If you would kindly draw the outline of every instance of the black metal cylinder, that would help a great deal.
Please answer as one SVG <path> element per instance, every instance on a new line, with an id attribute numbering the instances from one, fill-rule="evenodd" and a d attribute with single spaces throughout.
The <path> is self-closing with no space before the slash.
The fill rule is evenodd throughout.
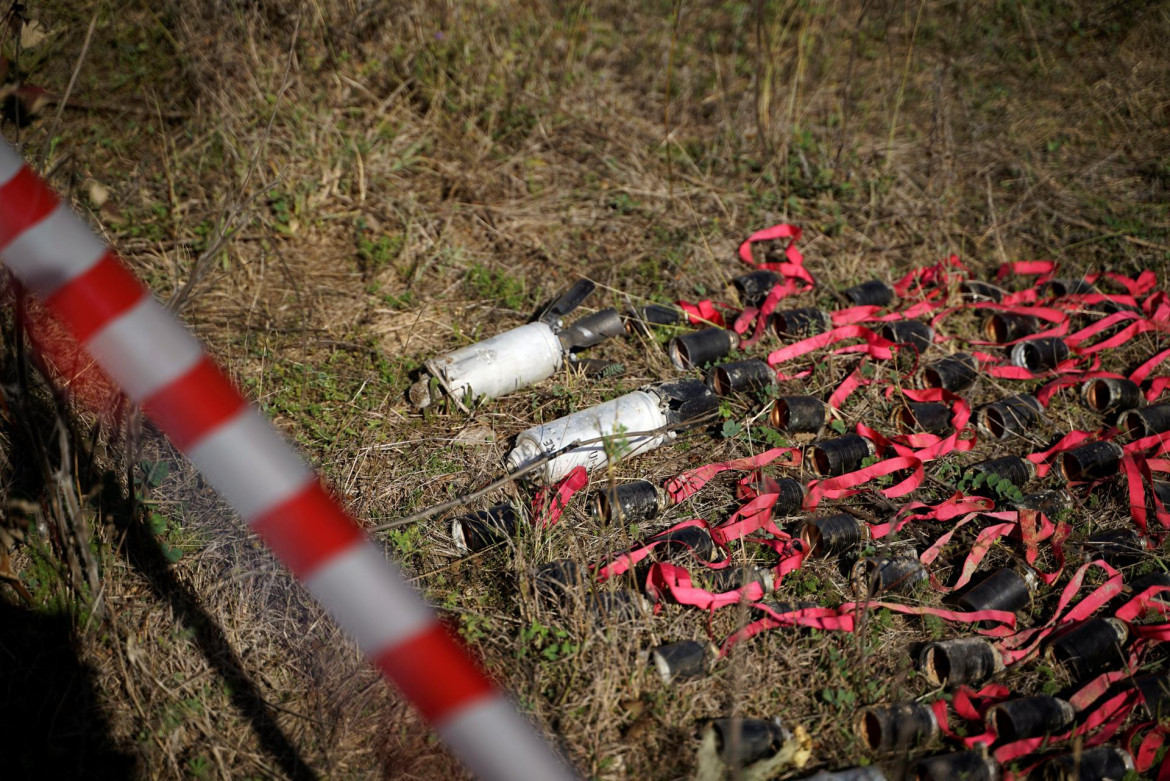
<path id="1" fill-rule="evenodd" d="M 1038 289 L 1038 295 L 1043 298 L 1050 297 L 1060 298 L 1069 295 L 1091 294 L 1098 291 L 1096 287 L 1083 278 L 1078 279 L 1058 278 L 1049 280 L 1040 285 Z"/>
<path id="2" fill-rule="evenodd" d="M 1036 469 L 1034 464 L 1026 459 L 1018 456 L 1005 456 L 976 463 L 967 468 L 967 474 L 977 474 L 994 475 L 1002 479 L 1006 479 L 1020 489 L 1029 482 L 1036 474 Z M 972 489 L 971 493 L 981 494 L 990 493 L 993 499 L 997 493 L 985 484 Z"/>
<path id="3" fill-rule="evenodd" d="M 957 393 L 971 386 L 976 381 L 978 365 L 973 356 L 965 353 L 957 353 L 933 362 L 925 366 L 922 372 L 922 384 L 928 388 L 941 388 L 953 393 Z"/>
<path id="4" fill-rule="evenodd" d="M 654 559 L 663 560 L 691 556 L 700 561 L 714 561 L 719 555 L 719 551 L 707 529 L 701 526 L 689 526 L 671 531 L 661 533 L 650 538 L 650 542 L 658 542 L 653 552 Z"/>
<path id="5" fill-rule="evenodd" d="M 830 316 L 824 311 L 814 308 L 799 308 L 774 311 L 771 317 L 771 326 L 776 335 L 782 337 L 806 337 L 815 335 L 825 332 L 831 325 Z"/>
<path id="6" fill-rule="evenodd" d="M 485 510 L 458 517 L 452 521 L 451 532 L 455 547 L 462 552 L 477 552 L 509 538 L 516 532 L 517 517 L 515 509 L 510 504 L 501 504 Z"/>
<path id="7" fill-rule="evenodd" d="M 630 335 L 640 335 L 648 338 L 652 336 L 651 327 L 672 326 L 686 322 L 686 315 L 682 310 L 672 306 L 657 304 L 648 304 L 642 307 L 633 307 L 626 313 L 625 328 Z"/>
<path id="8" fill-rule="evenodd" d="M 1054 735 L 1062 733 L 1071 725 L 1075 717 L 1075 712 L 1071 704 L 1062 699 L 1046 695 L 1037 695 L 1010 700 L 996 704 L 989 709 L 985 718 L 1001 741 L 1008 742 L 1045 735 Z"/>
<path id="9" fill-rule="evenodd" d="M 618 591 L 591 591 L 586 594 L 585 604 L 588 611 L 593 614 L 595 618 L 611 622 L 639 620 L 648 614 L 649 606 L 644 597 L 635 591 L 627 590 Z"/>
<path id="10" fill-rule="evenodd" d="M 1170 481 L 1160 480 L 1153 480 L 1151 483 L 1151 492 L 1156 498 L 1162 502 L 1163 506 L 1170 508 Z"/>
<path id="11" fill-rule="evenodd" d="M 951 424 L 952 413 L 950 408 L 945 404 L 937 402 L 906 402 L 900 411 L 900 421 L 904 430 L 911 431 L 916 429 L 933 434 L 946 434 L 953 430 Z"/>
<path id="12" fill-rule="evenodd" d="M 927 580 L 928 574 L 919 560 L 908 556 L 900 556 L 888 557 L 883 556 L 858 559 L 852 570 L 851 581 L 854 592 L 860 597 L 872 597 L 891 592 L 906 593 L 913 591 L 918 585 Z"/>
<path id="13" fill-rule="evenodd" d="M 1035 333 L 1039 330 L 1039 319 L 1033 316 L 996 312 L 984 319 L 983 328 L 987 340 L 999 344 L 1011 342 Z"/>
<path id="14" fill-rule="evenodd" d="M 784 396 L 777 399 L 770 414 L 770 419 L 773 426 L 779 430 L 791 433 L 818 433 L 826 423 L 828 408 L 824 402 L 812 396 Z"/>
<path id="15" fill-rule="evenodd" d="M 639 480 L 610 486 L 594 493 L 591 498 L 590 507 L 594 516 L 607 522 L 622 521 L 628 523 L 634 523 L 648 520 L 657 516 L 665 506 L 665 502 L 660 491 L 654 484 L 644 480 Z"/>
<path id="16" fill-rule="evenodd" d="M 1130 379 L 1096 378 L 1083 383 L 1081 393 L 1084 404 L 1090 409 L 1099 413 L 1112 412 L 1119 412 L 1135 408 L 1140 404 L 1142 399 L 1139 386 Z"/>
<path id="17" fill-rule="evenodd" d="M 606 308 L 577 320 L 559 333 L 558 337 L 565 349 L 575 350 L 588 348 L 625 332 L 625 325 L 617 310 L 613 308 Z"/>
<path id="18" fill-rule="evenodd" d="M 710 591 L 714 593 L 723 593 L 746 587 L 753 583 L 758 583 L 765 592 L 772 592 L 774 584 L 774 579 L 772 571 L 749 565 L 743 566 L 732 566 L 717 570 L 709 569 L 702 571 L 696 579 Z"/>
<path id="19" fill-rule="evenodd" d="M 744 307 L 759 307 L 771 291 L 781 280 L 781 276 L 775 272 L 767 269 L 762 269 L 732 278 L 732 284 L 735 288 L 741 303 Z"/>
<path id="20" fill-rule="evenodd" d="M 911 778 L 915 781 L 955 781 L 960 778 L 964 781 L 997 781 L 1000 777 L 998 766 L 994 759 L 978 751 L 963 752 L 922 758 L 914 762 L 911 768 Z"/>
<path id="21" fill-rule="evenodd" d="M 908 345 L 919 353 L 924 352 L 934 341 L 934 330 L 926 324 L 916 320 L 901 320 L 884 324 L 879 331 L 879 336 L 896 344 Z"/>
<path id="22" fill-rule="evenodd" d="M 865 540 L 869 539 L 869 528 L 851 515 L 843 513 L 822 517 L 809 518 L 805 522 L 800 533 L 801 538 L 808 548 L 811 555 L 815 556 L 837 554 L 855 549 Z"/>
<path id="23" fill-rule="evenodd" d="M 938 723 L 931 706 L 915 702 L 903 702 L 866 707 L 859 711 L 855 724 L 855 733 L 872 752 L 885 752 L 910 749 L 931 739 L 938 733 Z"/>
<path id="24" fill-rule="evenodd" d="M 1030 510 L 1043 513 L 1049 516 L 1071 509 L 1073 505 L 1073 500 L 1070 494 L 1064 491 L 1050 490 L 1044 490 L 1023 496 L 1019 501 L 1012 502 L 1008 505 L 1009 509 L 1024 510 Z"/>
<path id="25" fill-rule="evenodd" d="M 975 280 L 968 280 L 961 283 L 959 290 L 962 300 L 967 303 L 988 302 L 999 303 L 1006 294 L 1005 290 L 991 283 Z"/>
<path id="26" fill-rule="evenodd" d="M 845 474 L 859 469 L 865 459 L 874 453 L 873 443 L 857 434 L 849 434 L 835 438 L 816 442 L 810 446 L 812 467 L 819 476 L 833 476 Z"/>
<path id="27" fill-rule="evenodd" d="M 1170 403 L 1165 403 L 1131 410 L 1124 413 L 1119 422 L 1119 426 L 1133 439 L 1138 439 L 1170 430 Z"/>
<path id="28" fill-rule="evenodd" d="M 751 607 L 763 608 L 767 608 L 773 612 L 780 615 L 787 613 L 821 607 L 817 602 L 809 601 L 799 601 L 797 602 L 764 602 L 752 603 Z"/>
<path id="29" fill-rule="evenodd" d="M 672 338 L 668 345 L 668 352 L 672 362 L 677 369 L 684 370 L 714 362 L 724 358 L 735 346 L 738 338 L 734 332 L 720 328 L 714 327 Z"/>
<path id="30" fill-rule="evenodd" d="M 778 516 L 788 515 L 800 509 L 803 503 L 806 490 L 803 484 L 792 478 L 779 478 L 773 487 L 778 496 L 773 508 L 773 513 Z"/>
<path id="31" fill-rule="evenodd" d="M 1067 669 L 1074 679 L 1081 680 L 1104 669 L 1119 666 L 1125 662 L 1122 648 L 1128 638 L 1128 629 L 1124 623 L 1114 618 L 1090 618 L 1064 633 L 1049 643 L 1048 652 L 1053 661 Z"/>
<path id="32" fill-rule="evenodd" d="M 1002 568 L 995 571 L 967 591 L 958 601 L 958 605 L 964 610 L 970 612 L 985 610 L 994 610 L 1015 612 L 1025 607 L 1030 603 L 1032 594 L 1032 585 L 1025 576 L 1011 568 Z"/>
<path id="33" fill-rule="evenodd" d="M 937 686 L 977 686 L 993 677 L 1003 666 L 999 653 L 988 641 L 980 637 L 967 637 L 929 643 L 922 649 L 919 659 L 919 666 L 931 683 Z"/>
<path id="34" fill-rule="evenodd" d="M 842 295 L 846 298 L 855 306 L 886 306 L 894 300 L 894 290 L 885 283 L 879 280 L 871 280 L 841 291 Z"/>
<path id="35" fill-rule="evenodd" d="M 665 683 L 669 683 L 701 677 L 706 674 L 706 662 L 707 650 L 705 645 L 692 640 L 687 640 L 658 646 L 652 649 L 650 654 L 651 660 Z"/>
<path id="36" fill-rule="evenodd" d="M 1013 346 L 1010 355 L 1012 364 L 1018 367 L 1026 369 L 1034 373 L 1052 370 L 1069 356 L 1069 349 L 1066 343 L 1058 337 L 1044 337 L 1020 342 Z"/>
<path id="37" fill-rule="evenodd" d="M 1120 445 L 1110 441 L 1097 441 L 1068 450 L 1060 455 L 1060 465 L 1061 473 L 1067 482 L 1079 482 L 1116 475 L 1119 471 L 1119 464 L 1124 452 Z"/>
<path id="38" fill-rule="evenodd" d="M 1112 746 L 1101 746 L 1076 753 L 1069 753 L 1052 758 L 1042 767 L 1041 776 L 1042 781 L 1097 781 L 1128 778 L 1135 768 L 1132 756 L 1124 749 Z"/>
<path id="39" fill-rule="evenodd" d="M 706 384 L 719 396 L 727 396 L 734 392 L 744 392 L 767 387 L 775 383 L 776 375 L 766 362 L 758 359 L 745 360 L 720 364 L 711 368 L 706 377 Z"/>
<path id="40" fill-rule="evenodd" d="M 571 594 L 582 586 L 582 569 L 577 562 L 570 560 L 555 560 L 537 566 L 533 573 L 533 587 L 538 597 L 549 607 L 562 607 L 571 600 Z"/>
<path id="41" fill-rule="evenodd" d="M 1165 674 L 1155 674 L 1138 677 L 1134 679 L 1134 686 L 1138 689 L 1142 702 L 1143 707 L 1149 719 L 1161 721 L 1170 715 L 1170 677 Z"/>
<path id="42" fill-rule="evenodd" d="M 1028 394 L 1017 394 L 995 402 L 990 403 L 981 407 L 976 414 L 976 425 L 986 435 L 998 440 L 1003 440 L 1011 436 L 1017 436 L 1025 434 L 1039 422 L 1042 407 L 1036 398 Z"/>
<path id="43" fill-rule="evenodd" d="M 720 758 L 725 765 L 739 767 L 747 766 L 761 759 L 775 755 L 789 737 L 789 733 L 778 722 L 759 719 L 723 718 L 713 720 L 712 724 L 716 738 L 716 745 Z"/>
<path id="44" fill-rule="evenodd" d="M 1108 529 L 1091 534 L 1081 546 L 1087 558 L 1098 558 L 1115 567 L 1129 566 L 1136 563 L 1142 556 L 1145 551 L 1140 538 L 1134 529 Z"/>

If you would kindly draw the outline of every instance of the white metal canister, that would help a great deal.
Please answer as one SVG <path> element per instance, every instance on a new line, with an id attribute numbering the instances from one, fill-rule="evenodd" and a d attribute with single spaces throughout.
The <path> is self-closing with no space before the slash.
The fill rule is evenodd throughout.
<path id="1" fill-rule="evenodd" d="M 464 396 L 497 398 L 548 378 L 554 374 L 560 366 L 563 358 L 563 347 L 553 328 L 543 322 L 534 322 L 510 330 L 480 342 L 428 361 L 425 365 L 429 372 L 438 379 L 455 403 L 465 410 Z"/>
<path id="2" fill-rule="evenodd" d="M 529 429 L 518 435 L 515 448 L 507 455 L 507 469 L 513 472 L 549 453 L 554 452 L 575 442 L 608 437 L 608 441 L 598 441 L 576 448 L 546 462 L 533 475 L 540 482 L 551 483 L 561 479 L 577 466 L 592 470 L 608 463 L 607 444 L 612 452 L 619 449 L 623 458 L 646 452 L 662 445 L 673 436 L 671 432 L 621 438 L 623 432 L 643 432 L 661 429 L 670 421 L 657 394 L 639 390 L 599 405 Z"/>

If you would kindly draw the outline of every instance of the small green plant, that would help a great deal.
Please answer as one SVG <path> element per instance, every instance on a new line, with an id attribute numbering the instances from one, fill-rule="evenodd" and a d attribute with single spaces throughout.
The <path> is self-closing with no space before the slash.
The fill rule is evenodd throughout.
<path id="1" fill-rule="evenodd" d="M 473 293 L 481 298 L 493 300 L 503 307 L 514 310 L 523 310 L 528 306 L 529 298 L 525 282 L 504 272 L 491 269 L 479 263 L 474 263 L 467 272 L 467 285 Z"/>
<path id="2" fill-rule="evenodd" d="M 732 438 L 739 434 L 743 430 L 743 426 L 738 421 L 732 420 L 725 420 L 722 425 L 721 432 L 722 437 L 726 439 Z"/>
<path id="3" fill-rule="evenodd" d="M 845 434 L 847 431 L 847 427 L 844 421 L 839 418 L 834 418 L 829 425 L 830 429 L 839 434 Z"/>
<path id="4" fill-rule="evenodd" d="M 521 646 L 518 655 L 523 658 L 533 654 L 541 656 L 552 663 L 576 654 L 579 649 L 579 644 L 572 642 L 568 631 L 558 627 L 548 627 L 534 620 L 529 626 L 522 629 L 520 634 Z"/>

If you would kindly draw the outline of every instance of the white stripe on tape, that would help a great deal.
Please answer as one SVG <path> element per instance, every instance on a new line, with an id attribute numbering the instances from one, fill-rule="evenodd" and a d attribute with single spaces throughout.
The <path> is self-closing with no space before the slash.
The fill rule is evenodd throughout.
<path id="1" fill-rule="evenodd" d="M 436 730 L 449 745 L 453 746 L 476 778 L 489 779 L 539 779 L 543 781 L 573 781 L 577 778 L 552 752 L 549 746 L 539 739 L 533 729 L 507 701 L 497 695 L 475 703 L 436 726 Z"/>
<path id="2" fill-rule="evenodd" d="M 375 657 L 381 652 L 432 625 L 436 619 L 411 588 L 405 584 L 397 567 L 369 542 L 364 542 L 336 556 L 304 580 L 308 589 L 368 656 Z"/>
<path id="3" fill-rule="evenodd" d="M 63 201 L 49 215 L 14 239 L 3 251 L 3 260 L 31 291 L 41 297 L 48 297 L 66 283 L 93 267 L 106 251 L 106 247 L 72 211 Z"/>
<path id="4" fill-rule="evenodd" d="M 203 357 L 200 345 L 168 311 L 147 294 L 138 304 L 119 316 L 89 339 L 85 346 L 112 377 L 134 401 L 140 402 L 189 371 Z"/>
<path id="5" fill-rule="evenodd" d="M 188 458 L 207 478 L 216 489 L 247 521 L 251 521 L 296 494 L 314 479 L 312 472 L 280 436 L 267 420 L 252 408 L 246 408 L 235 417 L 200 440 L 187 451 Z"/>
<path id="6" fill-rule="evenodd" d="M 23 165 L 23 160 L 13 147 L 6 143 L 0 143 L 0 187 L 8 183 L 20 170 Z"/>

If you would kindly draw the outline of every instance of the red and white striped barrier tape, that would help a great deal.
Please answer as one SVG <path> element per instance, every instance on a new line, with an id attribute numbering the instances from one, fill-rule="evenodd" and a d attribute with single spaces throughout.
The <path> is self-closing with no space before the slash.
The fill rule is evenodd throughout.
<path id="1" fill-rule="evenodd" d="M 0 260 L 41 300 L 108 374 L 192 462 L 358 644 L 370 660 L 401 689 L 472 772 L 481 779 L 570 779 L 575 777 L 490 681 L 355 521 L 333 499 L 304 462 L 260 413 L 251 407 L 191 335 L 150 294 L 123 264 L 23 161 L 6 140 L 0 144 Z"/>

